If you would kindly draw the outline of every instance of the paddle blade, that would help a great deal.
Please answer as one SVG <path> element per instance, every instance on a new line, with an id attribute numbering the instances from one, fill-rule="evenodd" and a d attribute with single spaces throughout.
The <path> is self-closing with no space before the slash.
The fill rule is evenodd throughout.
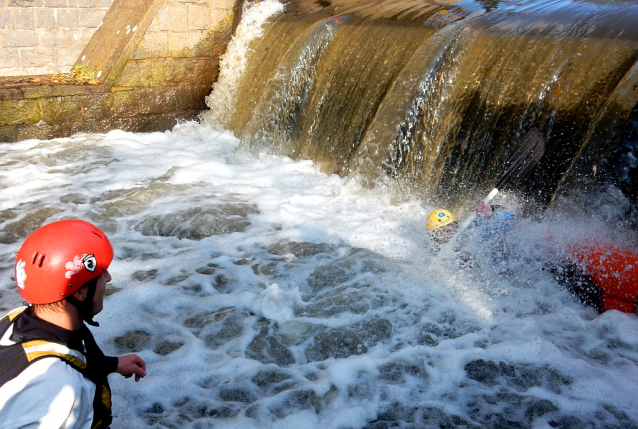
<path id="1" fill-rule="evenodd" d="M 542 157 L 545 151 L 545 141 L 542 134 L 535 128 L 529 131 L 521 140 L 518 144 L 515 150 L 505 163 L 505 171 L 495 189 L 499 189 L 509 181 L 518 179 L 526 175 L 539 161 Z"/>

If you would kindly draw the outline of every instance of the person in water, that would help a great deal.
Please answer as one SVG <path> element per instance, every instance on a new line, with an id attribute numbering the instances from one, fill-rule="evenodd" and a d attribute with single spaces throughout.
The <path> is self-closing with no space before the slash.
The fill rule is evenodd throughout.
<path id="1" fill-rule="evenodd" d="M 28 305 L 12 311 L 0 321 L 0 428 L 40 428 L 107 429 L 111 423 L 111 395 L 107 375 L 116 372 L 127 378 L 134 376 L 137 382 L 146 375 L 146 362 L 135 354 L 119 357 L 104 356 L 85 323 L 98 326 L 93 319 L 103 308 L 106 285 L 111 279 L 108 268 L 113 258 L 113 249 L 106 235 L 92 224 L 79 220 L 65 220 L 49 224 L 35 231 L 24 242 L 16 256 L 15 275 L 18 291 Z"/>
<path id="2" fill-rule="evenodd" d="M 552 273 L 555 280 L 578 298 L 583 304 L 593 307 L 602 312 L 601 301 L 602 288 L 588 275 L 579 267 L 572 263 L 565 261 L 547 261 L 545 269 Z M 499 206 L 490 206 L 480 199 L 473 208 L 477 218 L 469 225 L 468 230 L 478 228 L 482 240 L 494 239 L 497 234 L 504 232 L 511 228 L 515 221 L 514 217 Z M 459 224 L 453 213 L 445 209 L 439 209 L 432 212 L 426 220 L 426 226 L 429 234 L 438 246 L 449 242 L 458 234 Z M 461 266 L 471 266 L 472 256 L 466 252 L 462 252 L 459 248 L 455 248 L 462 260 Z M 497 246 L 500 242 L 492 242 L 492 246 Z"/>
<path id="3" fill-rule="evenodd" d="M 477 217 L 470 225 L 467 229 L 481 228 L 482 239 L 487 239 L 497 233 L 505 231 L 513 225 L 514 221 L 514 217 L 498 206 L 487 205 L 484 201 L 480 200 L 475 204 L 473 209 Z M 447 243 L 456 235 L 459 229 L 459 224 L 457 219 L 451 211 L 444 209 L 437 209 L 428 216 L 426 222 L 426 227 L 430 236 L 439 245 Z"/>

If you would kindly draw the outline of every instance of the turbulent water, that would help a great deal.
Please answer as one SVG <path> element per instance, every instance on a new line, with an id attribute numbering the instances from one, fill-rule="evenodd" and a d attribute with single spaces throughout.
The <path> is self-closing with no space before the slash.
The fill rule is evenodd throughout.
<path id="1" fill-rule="evenodd" d="M 575 213 L 590 209 L 601 190 L 613 184 L 638 207 L 638 25 L 638 2 L 634 0 L 615 1 L 527 0 L 514 1 L 484 0 L 441 1 L 383 0 L 289 0 L 284 11 L 276 1 L 264 0 L 251 7 L 233 43 L 232 67 L 222 67 L 222 77 L 208 101 L 211 110 L 204 115 L 206 121 L 232 131 L 254 150 L 315 161 L 324 172 L 345 175 L 359 174 L 370 187 L 390 176 L 407 191 L 435 196 L 458 210 L 490 190 L 513 148 L 531 128 L 539 129 L 546 141 L 546 154 L 524 182 L 509 187 L 528 192 L 539 204 L 555 206 L 564 195 L 569 197 Z M 638 230 L 638 210 L 628 211 L 624 218 Z"/>
<path id="2" fill-rule="evenodd" d="M 21 304 L 13 279 L 14 257 L 23 239 L 39 225 L 68 217 L 92 221 L 110 236 L 116 255 L 110 269 L 113 278 L 95 336 L 108 354 L 137 353 L 147 361 L 149 375 L 138 383 L 113 375 L 115 428 L 441 428 L 638 428 L 635 412 L 638 385 L 638 316 L 612 311 L 601 314 L 581 304 L 555 280 L 547 268 L 548 256 L 542 233 L 560 224 L 560 231 L 584 231 L 583 225 L 567 219 L 525 220 L 495 243 L 468 236 L 462 254 L 472 256 L 467 264 L 451 249 L 434 249 L 424 228 L 424 219 L 433 207 L 416 199 L 398 199 L 390 190 L 361 188 L 356 180 L 322 173 L 312 161 L 294 161 L 287 157 L 246 153 L 233 135 L 190 122 L 165 133 L 137 134 L 114 131 L 104 135 L 79 135 L 71 138 L 0 145 L 0 243 L 1 306 L 4 311 Z M 516 215 L 521 204 L 514 195 L 505 195 L 499 202 Z M 609 234 L 604 223 L 589 222 L 587 234 Z"/>
<path id="3" fill-rule="evenodd" d="M 599 315 L 594 308 L 583 305 L 554 276 L 564 265 L 561 242 L 599 238 L 638 243 L 635 231 L 622 221 L 636 210 L 628 192 L 635 177 L 635 140 L 629 139 L 607 163 L 624 171 L 624 187 L 605 184 L 595 198 L 565 194 L 549 211 L 535 210 L 527 194 L 502 192 L 495 201 L 519 220 L 504 234 L 487 239 L 471 229 L 456 246 L 434 247 L 425 230 L 425 217 L 443 202 L 439 188 L 408 193 L 405 181 L 379 181 L 371 190 L 365 168 L 347 178 L 350 143 L 360 141 L 373 114 L 364 105 L 340 114 L 349 94 L 364 91 L 375 102 L 402 69 L 377 68 L 373 60 L 367 70 L 370 80 L 360 81 L 336 65 L 356 66 L 357 49 L 341 42 L 365 41 L 373 30 L 383 41 L 372 52 L 380 62 L 386 54 L 406 64 L 413 51 L 440 28 L 433 47 L 418 50 L 425 59 L 438 49 L 453 54 L 468 52 L 491 37 L 488 31 L 478 38 L 467 36 L 473 29 L 451 24 L 466 17 L 459 8 L 432 15 L 425 33 L 419 24 L 404 29 L 405 50 L 394 51 L 392 26 L 345 26 L 349 18 L 323 18 L 308 26 L 308 20 L 294 18 L 303 36 L 286 52 L 268 55 L 272 43 L 255 51 L 251 41 L 285 39 L 288 27 L 262 25 L 282 10 L 281 4 L 265 0 L 246 11 L 223 63 L 221 75 L 200 123 L 179 124 L 172 131 L 147 135 L 122 132 L 0 145 L 0 310 L 21 305 L 12 268 L 21 242 L 40 225 L 66 218 L 79 218 L 95 223 L 108 234 L 115 250 L 104 311 L 96 317 L 102 326 L 91 329 L 107 354 L 139 353 L 147 362 L 148 375 L 137 384 L 114 374 L 114 428 L 204 428 L 384 429 L 384 428 L 638 428 L 638 316 L 611 311 Z M 280 91 L 309 88 L 306 78 L 316 78 L 328 86 L 312 101 L 318 110 L 344 121 L 332 123 L 335 134 L 307 115 L 308 139 L 321 143 L 305 147 L 296 145 L 286 127 L 304 116 L 298 99 L 274 96 Z M 442 103 L 449 93 L 443 84 L 474 88 L 471 70 L 418 80 L 420 95 L 431 90 Z M 572 136 L 552 106 L 533 99 L 520 108 L 532 116 L 545 112 L 545 137 Z M 251 68 L 247 55 L 262 54 L 258 67 L 277 71 L 273 93 L 260 95 L 259 83 L 242 81 L 244 71 Z M 439 175 L 443 166 L 423 170 L 370 144 L 360 162 L 393 160 L 411 166 L 404 178 Z M 516 136 L 529 123 L 502 111 L 485 136 Z M 481 145 L 491 143 L 480 157 L 494 176 L 501 150 L 513 142 L 483 138 Z M 547 84 L 545 73 L 535 85 L 537 92 L 556 101 L 561 88 Z M 502 25 L 515 21 L 517 3 L 503 2 Z M 412 4 L 411 17 L 442 6 L 424 8 L 411 1 L 385 2 L 387 6 Z M 220 124 L 243 120 L 242 141 Z M 423 109 L 431 131 L 446 134 L 437 128 L 437 110 Z M 500 87 L 491 69 L 479 68 L 494 88 Z M 326 58 L 329 72 L 315 75 L 314 65 Z M 581 134 L 604 120 L 577 123 Z M 523 13 L 532 28 L 541 12 Z M 259 147 L 266 134 L 276 150 Z M 367 2 L 334 1 L 334 8 Z M 408 105 L 424 101 L 408 91 Z M 241 117 L 244 109 L 258 107 L 256 115 Z M 377 124 L 379 133 L 398 129 Z M 456 64 L 454 56 L 434 57 Z M 383 107 L 389 112 L 406 100 Z M 489 10 L 500 2 L 481 2 Z M 580 64 L 576 40 L 573 60 Z M 555 21 L 543 21 L 548 33 Z"/>

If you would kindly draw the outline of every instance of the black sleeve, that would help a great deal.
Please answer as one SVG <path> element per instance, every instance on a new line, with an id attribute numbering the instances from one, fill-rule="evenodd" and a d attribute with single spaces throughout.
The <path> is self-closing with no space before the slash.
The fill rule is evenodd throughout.
<path id="1" fill-rule="evenodd" d="M 102 362 L 101 366 L 102 371 L 106 374 L 110 374 L 115 372 L 117 370 L 118 364 L 118 357 L 110 356 L 104 356 Z"/>
<path id="2" fill-rule="evenodd" d="M 95 366 L 99 369 L 102 374 L 110 374 L 116 371 L 118 366 L 118 357 L 106 356 L 104 354 L 97 344 L 90 330 L 83 324 L 83 331 L 84 343 L 87 353 L 87 358 L 92 361 Z"/>

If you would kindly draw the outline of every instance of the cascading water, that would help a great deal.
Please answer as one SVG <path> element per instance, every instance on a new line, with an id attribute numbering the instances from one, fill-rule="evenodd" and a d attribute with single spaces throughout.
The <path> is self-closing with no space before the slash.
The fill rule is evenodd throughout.
<path id="1" fill-rule="evenodd" d="M 287 5 L 288 12 L 277 17 L 260 39 L 254 41 L 232 114 L 221 125 L 236 132 L 250 148 L 317 161 L 325 172 L 356 176 L 371 187 L 391 177 L 401 188 L 463 210 L 463 203 L 483 195 L 500 172 L 508 153 L 527 130 L 537 127 L 547 139 L 547 154 L 525 183 L 517 186 L 538 204 L 558 203 L 562 194 L 592 196 L 613 186 L 624 191 L 631 207 L 636 205 L 631 178 L 636 177 L 635 128 L 629 118 L 638 105 L 638 4 L 627 2 L 528 1 L 522 2 L 451 2 L 416 5 L 412 2 L 371 2 L 348 0 L 320 3 L 299 1 Z M 622 156 L 623 171 L 613 171 L 609 159 Z M 627 214 L 636 227 L 636 210 Z"/>

